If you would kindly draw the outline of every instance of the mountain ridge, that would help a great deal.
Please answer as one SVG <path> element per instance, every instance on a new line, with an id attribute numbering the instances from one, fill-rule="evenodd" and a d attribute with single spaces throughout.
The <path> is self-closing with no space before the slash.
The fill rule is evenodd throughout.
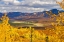
<path id="1" fill-rule="evenodd" d="M 32 13 L 28 13 L 16 12 L 8 12 L 7 15 L 10 19 L 10 20 L 17 21 L 51 21 L 50 17 L 52 16 L 50 16 L 45 12 L 50 12 L 50 11 L 54 14 L 58 15 L 58 12 L 61 11 L 59 12 L 64 12 L 64 11 L 62 11 L 55 9 L 52 9 L 48 11 L 36 12 Z M 0 13 L 0 17 L 2 17 L 3 13 Z"/>

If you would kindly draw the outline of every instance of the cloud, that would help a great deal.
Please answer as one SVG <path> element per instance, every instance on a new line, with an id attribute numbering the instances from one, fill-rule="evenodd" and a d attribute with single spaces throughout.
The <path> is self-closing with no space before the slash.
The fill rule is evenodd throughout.
<path id="1" fill-rule="evenodd" d="M 0 1 L 9 2 L 13 2 L 15 0 L 2 0 Z"/>
<path id="2" fill-rule="evenodd" d="M 56 1 L 61 2 L 63 0 L 58 0 Z"/>
<path id="3" fill-rule="evenodd" d="M 5 3 L 3 4 L 9 5 L 10 4 L 15 5 L 19 5 L 20 3 L 20 1 L 16 0 L 2 0 L 0 1 Z"/>
<path id="4" fill-rule="evenodd" d="M 8 12 L 13 11 L 26 12 L 40 12 L 45 10 L 49 10 L 54 8 L 61 9 L 57 3 L 56 5 L 56 0 L 1 0 L 0 3 L 0 8 L 1 10 L 0 11 L 4 12 L 2 11 L 5 10 Z"/>

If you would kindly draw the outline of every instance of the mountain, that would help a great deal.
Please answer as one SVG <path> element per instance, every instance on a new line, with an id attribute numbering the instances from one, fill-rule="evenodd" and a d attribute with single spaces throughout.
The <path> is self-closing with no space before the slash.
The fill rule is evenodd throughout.
<path id="1" fill-rule="evenodd" d="M 7 15 L 10 19 L 11 20 L 15 21 L 13 20 L 18 21 L 41 21 L 39 22 L 46 21 L 51 21 L 50 16 L 45 12 L 50 12 L 50 11 L 54 14 L 58 15 L 58 11 L 60 10 L 54 9 L 50 9 L 52 10 L 40 12 L 28 13 L 16 12 L 8 12 Z M 2 17 L 3 13 L 0 13 L 0 17 Z M 62 12 L 63 12 L 63 11 L 62 10 Z"/>
<path id="2" fill-rule="evenodd" d="M 58 15 L 59 10 L 55 9 L 53 9 L 49 11 L 52 11 L 52 13 Z"/>
<path id="3" fill-rule="evenodd" d="M 0 17 L 4 16 L 3 15 L 3 13 L 0 13 Z"/>

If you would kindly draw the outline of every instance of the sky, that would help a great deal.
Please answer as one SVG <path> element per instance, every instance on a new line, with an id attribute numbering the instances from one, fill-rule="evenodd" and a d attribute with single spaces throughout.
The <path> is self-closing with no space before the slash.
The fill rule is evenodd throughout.
<path id="1" fill-rule="evenodd" d="M 60 6 L 55 2 L 57 1 L 61 2 L 61 0 L 0 0 L 0 12 L 38 12 L 47 11 L 53 9 L 57 9 L 61 10 Z"/>

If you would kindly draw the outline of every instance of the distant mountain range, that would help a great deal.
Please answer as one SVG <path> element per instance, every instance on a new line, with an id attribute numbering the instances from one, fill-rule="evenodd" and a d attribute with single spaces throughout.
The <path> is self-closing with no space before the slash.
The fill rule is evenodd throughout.
<path id="1" fill-rule="evenodd" d="M 42 21 L 40 22 L 45 21 L 51 20 L 50 17 L 46 12 L 48 12 L 53 11 L 51 12 L 57 15 L 58 15 L 58 12 L 64 12 L 64 11 L 61 11 L 56 9 L 52 9 L 52 10 L 40 12 L 28 13 L 16 12 L 8 12 L 7 15 L 10 19 L 11 20 L 15 21 L 13 20 L 20 21 Z M 0 17 L 2 17 L 3 13 L 0 13 Z"/>

